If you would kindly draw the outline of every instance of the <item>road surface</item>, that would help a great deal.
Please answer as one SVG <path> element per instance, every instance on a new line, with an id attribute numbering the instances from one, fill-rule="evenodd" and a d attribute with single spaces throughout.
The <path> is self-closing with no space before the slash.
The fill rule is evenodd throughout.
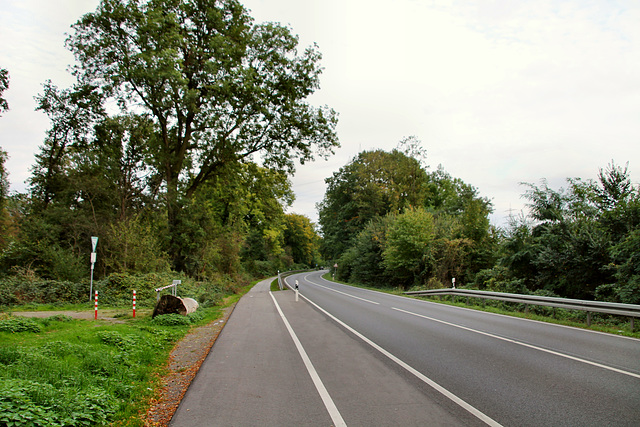
<path id="1" fill-rule="evenodd" d="M 293 291 L 269 293 L 268 280 L 258 285 L 241 300 L 182 402 L 172 421 L 173 426 L 240 425 L 401 425 L 608 426 L 638 426 L 640 418 L 640 341 L 632 339 L 452 307 L 335 284 L 321 278 L 322 271 L 288 277 L 289 284 L 299 283 L 300 297 L 296 303 Z"/>

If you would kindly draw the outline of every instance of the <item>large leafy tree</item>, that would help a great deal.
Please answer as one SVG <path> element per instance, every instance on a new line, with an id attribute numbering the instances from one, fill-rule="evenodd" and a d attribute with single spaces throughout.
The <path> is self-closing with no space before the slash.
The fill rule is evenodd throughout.
<path id="1" fill-rule="evenodd" d="M 400 285 L 405 286 L 413 284 L 425 266 L 425 257 L 430 253 L 429 246 L 434 239 L 434 226 L 433 215 L 422 208 L 408 209 L 402 214 L 395 216 L 386 232 L 386 242 L 383 254 L 383 263 L 387 270 L 391 271 Z"/>
<path id="2" fill-rule="evenodd" d="M 293 170 L 295 160 L 306 161 L 318 154 L 326 155 L 338 144 L 335 130 L 337 115 L 332 109 L 311 107 L 304 100 L 319 87 L 320 55 L 315 45 L 298 54 L 298 41 L 288 28 L 272 23 L 255 25 L 244 7 L 236 0 L 103 0 L 95 13 L 87 14 L 74 26 L 75 32 L 67 41 L 79 64 L 74 72 L 82 83 L 100 88 L 104 95 L 115 98 L 121 107 L 148 114 L 154 122 L 156 137 L 149 140 L 154 166 L 161 174 L 166 191 L 168 218 L 174 267 L 183 269 L 185 261 L 178 255 L 181 198 L 192 198 L 202 185 L 218 175 L 227 164 L 251 161 L 257 154 L 265 166 L 289 172 Z"/>
<path id="3" fill-rule="evenodd" d="M 327 259 L 337 259 L 351 245 L 352 241 L 366 226 L 373 218 L 384 216 L 390 212 L 397 213 L 402 212 L 406 207 L 423 205 L 426 195 L 424 186 L 427 180 L 427 174 L 418 161 L 395 149 L 390 152 L 379 150 L 362 152 L 348 164 L 326 179 L 327 187 L 324 200 L 319 204 L 319 219 L 324 235 L 324 254 Z"/>
<path id="4" fill-rule="evenodd" d="M 285 216 L 286 226 L 284 233 L 284 240 L 287 250 L 290 254 L 294 263 L 306 265 L 313 268 L 319 260 L 319 237 L 316 232 L 314 224 L 305 216 L 292 213 Z"/>
<path id="5" fill-rule="evenodd" d="M 5 212 L 5 201 L 9 193 L 9 175 L 4 165 L 8 157 L 7 152 L 0 147 L 0 233 L 3 235 L 0 238 L 0 248 L 4 247 L 7 224 Z M 4 97 L 4 91 L 9 88 L 9 72 L 3 68 L 0 68 L 0 115 L 9 109 L 9 105 Z"/>

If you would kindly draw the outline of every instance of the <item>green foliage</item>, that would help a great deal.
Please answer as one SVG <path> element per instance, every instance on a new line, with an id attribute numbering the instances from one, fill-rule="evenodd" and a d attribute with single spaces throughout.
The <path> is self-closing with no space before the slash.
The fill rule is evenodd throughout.
<path id="1" fill-rule="evenodd" d="M 236 1 L 173 2 L 169 1 L 148 2 L 104 0 L 95 12 L 81 17 L 67 43 L 78 59 L 77 84 L 64 90 L 47 81 L 37 99 L 38 109 L 49 116 L 51 124 L 34 165 L 28 194 L 12 201 L 10 215 L 4 215 L 4 192 L 0 194 L 0 275 L 10 275 L 14 265 L 26 267 L 45 279 L 78 283 L 89 279 L 90 236 L 101 237 L 94 271 L 96 281 L 115 274 L 151 274 L 175 270 L 205 282 L 221 275 L 270 274 L 294 263 L 312 263 L 284 251 L 285 209 L 294 199 L 287 176 L 294 170 L 294 164 L 329 154 L 338 144 L 336 132 L 337 114 L 326 107 L 312 108 L 305 99 L 319 87 L 320 55 L 315 46 L 298 52 L 298 39 L 285 27 L 272 23 L 256 26 L 245 8 Z M 308 242 L 289 241 L 288 246 L 308 250 L 300 254 L 309 259 Z M 132 37 L 122 38 L 118 28 L 125 28 Z M 259 157 L 260 167 L 252 160 Z"/>
<path id="2" fill-rule="evenodd" d="M 28 380 L 0 380 L 0 422 L 7 426 L 82 426 L 107 425 L 109 420 L 117 410 L 117 400 L 100 389 L 91 389 L 73 396 L 61 395 L 59 390 L 50 385 Z"/>
<path id="3" fill-rule="evenodd" d="M 389 277 L 383 263 L 383 252 L 386 240 L 386 233 L 390 223 L 394 218 L 391 216 L 381 217 L 375 218 L 359 233 L 351 247 L 342 255 L 338 261 L 338 278 L 341 279 L 372 286 L 378 285 L 382 283 L 388 283 Z"/>
<path id="4" fill-rule="evenodd" d="M 134 105 L 153 122 L 153 137 L 146 139 L 147 162 L 166 189 L 168 248 L 175 269 L 181 271 L 188 267 L 188 259 L 181 254 L 185 224 L 183 203 L 193 198 L 201 187 L 225 173 L 228 167 L 238 167 L 259 153 L 268 168 L 284 172 L 293 172 L 296 158 L 302 162 L 313 159 L 316 154 L 325 155 L 338 145 L 336 133 L 337 113 L 327 108 L 313 108 L 304 100 L 319 87 L 320 55 L 315 45 L 298 54 L 298 40 L 286 27 L 273 23 L 255 25 L 244 7 L 235 0 L 223 2 L 208 0 L 195 3 L 164 1 L 148 2 L 104 0 L 95 13 L 86 14 L 76 23 L 67 43 L 78 60 L 77 75 L 81 81 L 93 84 L 124 107 Z M 125 29 L 129 37 L 123 37 L 120 29 Z"/>
<path id="5" fill-rule="evenodd" d="M 290 252 L 293 263 L 305 265 L 309 267 L 315 267 L 320 258 L 319 251 L 319 246 L 320 238 L 315 230 L 315 226 L 306 216 L 295 214 L 287 214 L 285 218 L 286 227 L 284 231 L 284 241 L 288 252 Z"/>
<path id="6" fill-rule="evenodd" d="M 8 70 L 0 68 L 0 114 L 8 110 L 9 108 L 8 104 L 6 100 L 3 95 L 5 91 L 9 88 L 9 75 Z"/>
<path id="7" fill-rule="evenodd" d="M 157 316 L 153 319 L 153 323 L 157 325 L 164 326 L 186 326 L 192 323 L 191 319 L 187 316 L 185 316 L 178 314 L 166 314 Z"/>
<path id="8" fill-rule="evenodd" d="M 326 180 L 327 188 L 324 200 L 319 205 L 319 220 L 324 236 L 323 254 L 326 259 L 337 259 L 351 245 L 352 241 L 366 226 L 373 218 L 382 217 L 391 212 L 397 213 L 410 206 L 421 206 L 424 202 L 425 196 L 424 185 L 426 181 L 426 173 L 421 167 L 418 161 L 397 150 L 390 152 L 377 150 L 361 153 L 349 163 Z"/>
<path id="9" fill-rule="evenodd" d="M 406 210 L 403 214 L 395 216 L 387 230 L 385 247 L 382 254 L 384 267 L 393 273 L 395 278 L 400 281 L 402 285 L 408 286 L 415 283 L 418 275 L 424 268 L 425 257 L 429 255 L 431 244 L 434 238 L 434 224 L 433 216 L 423 208 Z"/>
<path id="10" fill-rule="evenodd" d="M 200 309 L 188 316 L 176 316 L 187 322 L 180 327 L 163 325 L 146 317 L 130 320 L 125 324 L 111 324 L 103 323 L 88 325 L 89 321 L 73 320 L 60 316 L 43 319 L 29 319 L 3 315 L 0 325 L 26 324 L 25 320 L 40 327 L 38 331 L 18 331 L 0 329 L 0 425 L 69 426 L 120 425 L 124 420 L 137 419 L 145 410 L 154 388 L 157 376 L 166 364 L 166 359 L 175 342 L 188 332 L 189 326 L 209 322 L 221 315 L 219 310 Z"/>
<path id="11" fill-rule="evenodd" d="M 0 278 L 0 306 L 7 306 L 31 303 L 78 303 L 84 301 L 88 294 L 88 290 L 87 286 L 81 283 L 76 283 L 65 281 L 48 280 L 40 278 L 27 270 L 17 270 L 17 275 Z"/>
<path id="12" fill-rule="evenodd" d="M 11 317 L 9 318 L 0 320 L 0 331 L 5 332 L 15 333 L 26 332 L 32 332 L 37 333 L 42 331 L 42 328 L 40 324 L 32 319 L 23 317 Z"/>
<path id="13" fill-rule="evenodd" d="M 640 290 L 638 286 L 637 251 L 640 247 L 637 243 L 640 224 L 640 191 L 632 185 L 626 168 L 621 168 L 612 163 L 606 170 L 600 170 L 598 182 L 569 179 L 567 189 L 553 190 L 545 180 L 540 186 L 527 184 L 528 189 L 524 196 L 529 200 L 530 216 L 511 223 L 502 246 L 503 253 L 500 265 L 507 267 L 513 278 L 521 280 L 529 291 L 545 290 L 564 297 L 583 299 L 600 299 L 638 303 L 640 299 Z"/>
<path id="14" fill-rule="evenodd" d="M 411 137 L 402 141 L 399 148 L 389 153 L 381 150 L 360 153 L 355 159 L 327 180 L 328 187 L 323 201 L 318 205 L 323 237 L 323 256 L 339 262 L 338 277 L 374 286 L 390 282 L 402 286 L 423 285 L 449 282 L 454 277 L 467 282 L 472 281 L 477 272 L 492 265 L 496 259 L 497 241 L 489 224 L 490 202 L 486 199 L 478 197 L 476 190 L 459 179 L 453 178 L 440 167 L 435 172 L 426 172 L 424 164 L 425 154 L 416 138 Z"/>

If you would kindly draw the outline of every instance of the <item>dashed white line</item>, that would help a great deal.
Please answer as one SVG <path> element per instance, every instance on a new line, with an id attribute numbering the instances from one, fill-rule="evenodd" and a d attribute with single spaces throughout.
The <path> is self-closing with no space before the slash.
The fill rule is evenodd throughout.
<path id="1" fill-rule="evenodd" d="M 380 303 L 378 302 L 359 297 L 356 296 L 351 294 L 333 289 L 319 284 L 308 279 L 306 279 L 308 282 L 316 286 L 323 288 L 327 290 L 347 296 L 356 299 L 369 303 L 376 305 L 380 305 Z"/>
<path id="2" fill-rule="evenodd" d="M 426 319 L 443 324 L 472 332 L 522 346 L 551 354 L 587 364 L 601 368 L 633 377 L 640 378 L 640 375 L 635 373 L 616 368 L 570 355 L 519 341 L 512 339 L 489 333 L 434 318 L 394 307 L 391 309 L 401 312 Z"/>

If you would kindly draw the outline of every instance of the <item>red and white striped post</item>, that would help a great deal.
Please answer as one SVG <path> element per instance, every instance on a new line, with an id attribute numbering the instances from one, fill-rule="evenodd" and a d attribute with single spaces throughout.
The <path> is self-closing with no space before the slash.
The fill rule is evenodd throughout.
<path id="1" fill-rule="evenodd" d="M 98 316 L 98 292 L 96 289 L 95 294 L 95 314 L 94 319 L 97 320 Z"/>
<path id="2" fill-rule="evenodd" d="M 136 292 L 137 291 L 133 290 L 133 318 L 135 318 L 136 314 Z"/>

